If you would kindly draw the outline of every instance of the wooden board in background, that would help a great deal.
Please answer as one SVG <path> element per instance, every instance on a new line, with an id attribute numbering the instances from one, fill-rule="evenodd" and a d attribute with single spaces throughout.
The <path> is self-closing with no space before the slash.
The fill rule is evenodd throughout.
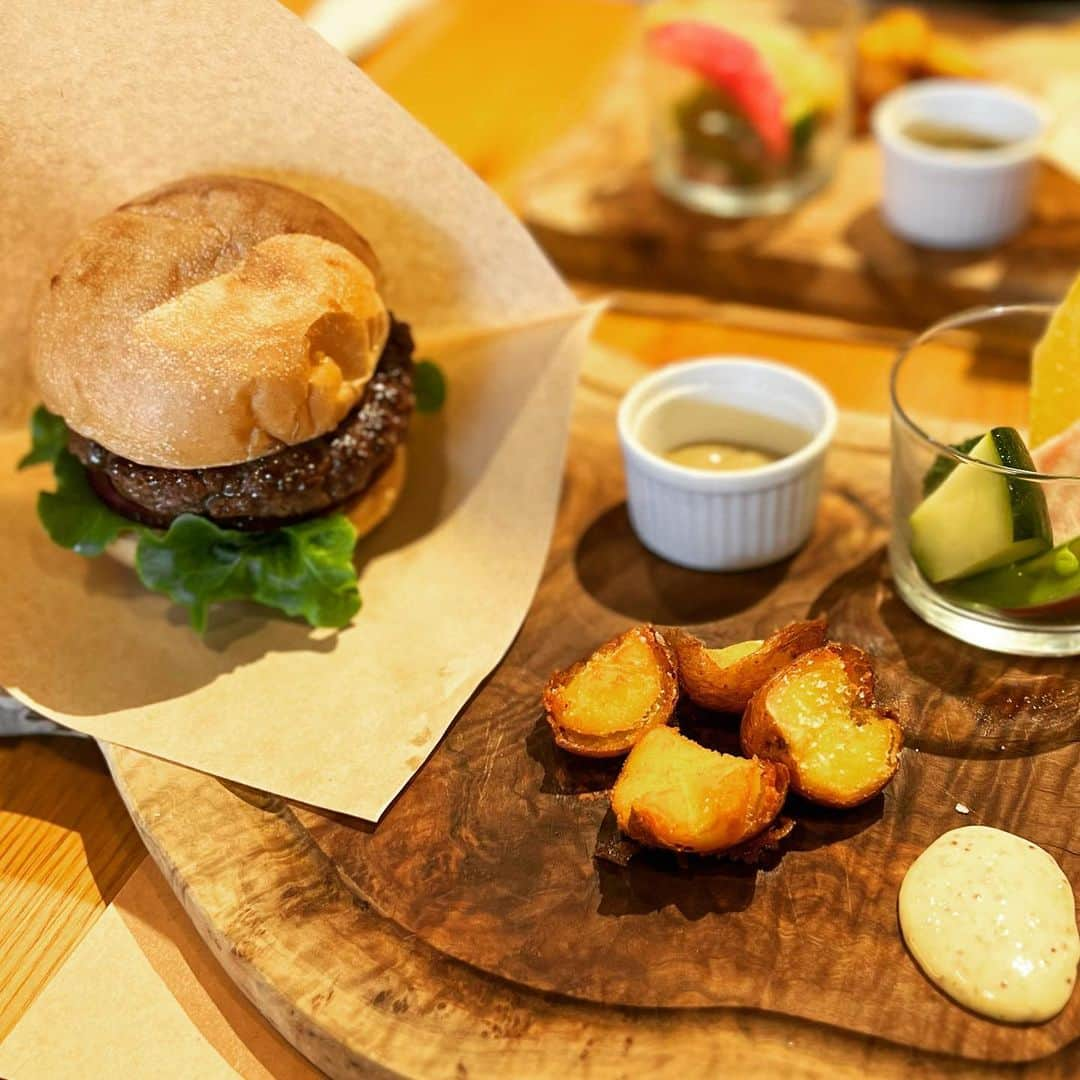
<path id="1" fill-rule="evenodd" d="M 570 277 L 618 287 L 694 293 L 718 299 L 839 316 L 868 324 L 921 327 L 962 308 L 990 303 L 1059 299 L 1080 267 L 1080 184 L 1050 164 L 1040 166 L 1031 222 L 1019 236 L 996 250 L 972 253 L 935 252 L 908 244 L 888 231 L 880 215 L 881 163 L 876 146 L 866 136 L 850 144 L 830 185 L 789 215 L 740 221 L 717 220 L 687 211 L 658 194 L 651 181 L 639 66 L 632 56 L 617 70 L 592 114 L 521 177 L 515 204 L 548 254 Z M 1080 24 L 989 34 L 985 20 L 975 20 L 973 32 L 993 76 L 1036 92 L 1050 92 L 1065 79 L 1077 79 L 1076 56 L 1080 54 Z M 949 27 L 963 33 L 963 19 Z"/>
<path id="2" fill-rule="evenodd" d="M 1029 1075 L 1068 1077 L 1080 1070 L 1080 995 L 1055 1022 L 1035 1027 L 996 1026 L 951 1004 L 918 973 L 896 934 L 896 890 L 910 860 L 942 831 L 973 821 L 1015 829 L 1049 848 L 1080 887 L 1080 802 L 1070 777 L 1080 761 L 1080 689 L 1066 662 L 1012 660 L 974 650 L 925 628 L 895 597 L 884 563 L 887 458 L 883 423 L 845 422 L 813 544 L 788 564 L 734 577 L 698 575 L 648 557 L 627 525 L 612 419 L 618 389 L 610 383 L 582 389 L 560 519 L 544 581 L 520 638 L 377 829 L 249 792 L 126 751 L 112 750 L 113 773 L 150 848 L 227 969 L 285 1035 L 333 1075 L 363 1074 L 373 1063 L 413 1075 L 681 1075 L 724 1066 L 746 1075 L 991 1075 L 991 1063 L 1043 1059 Z M 777 863 L 757 872 L 714 859 L 685 865 L 647 855 L 622 868 L 591 858 L 605 822 L 610 767 L 570 759 L 554 750 L 540 717 L 537 692 L 551 669 L 580 655 L 612 632 L 641 619 L 704 625 L 715 641 L 749 637 L 809 611 L 829 614 L 835 634 L 875 652 L 884 698 L 900 710 L 910 740 L 901 771 L 884 796 L 857 812 L 828 812 L 798 805 L 799 828 Z M 701 735 L 722 746 L 731 734 L 720 727 Z"/>

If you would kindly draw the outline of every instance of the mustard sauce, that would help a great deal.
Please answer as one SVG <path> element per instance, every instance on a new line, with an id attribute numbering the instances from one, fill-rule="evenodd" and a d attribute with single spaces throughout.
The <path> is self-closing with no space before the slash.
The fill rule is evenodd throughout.
<path id="1" fill-rule="evenodd" d="M 998 150 L 1010 145 L 1011 140 L 974 131 L 958 126 L 942 124 L 925 120 L 914 120 L 901 129 L 906 137 L 924 145 L 943 150 L 979 151 Z"/>
<path id="2" fill-rule="evenodd" d="M 686 467 L 714 471 L 732 471 L 759 468 L 779 459 L 777 455 L 755 448 L 720 442 L 698 442 L 684 445 L 664 453 L 663 457 L 672 463 Z"/>
<path id="3" fill-rule="evenodd" d="M 960 1004 L 996 1020 L 1021 1023 L 1043 1022 L 1062 1011 L 1075 987 L 1080 952 L 1072 886 L 1052 856 L 1033 843 L 1007 832 L 982 826 L 958 828 L 942 835 L 917 858 L 904 877 L 899 896 L 899 920 L 905 943 L 928 978 Z"/>

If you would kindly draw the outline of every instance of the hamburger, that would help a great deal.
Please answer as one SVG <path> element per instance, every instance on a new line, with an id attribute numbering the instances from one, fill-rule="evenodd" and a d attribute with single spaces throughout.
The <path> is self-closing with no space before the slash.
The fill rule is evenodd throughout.
<path id="1" fill-rule="evenodd" d="M 352 552 L 357 539 L 389 515 L 405 483 L 405 438 L 414 404 L 412 340 L 408 326 L 392 316 L 379 292 L 375 254 L 357 230 L 320 202 L 281 185 L 227 175 L 183 179 L 135 199 L 90 225 L 71 245 L 45 287 L 31 323 L 31 366 L 43 404 L 32 419 L 33 447 L 21 464 L 53 463 L 58 488 L 39 496 L 38 512 L 52 540 L 87 556 L 108 552 L 133 566 L 145 584 L 189 608 L 195 628 L 204 629 L 211 603 L 244 597 L 321 625 L 344 626 L 360 607 Z"/>

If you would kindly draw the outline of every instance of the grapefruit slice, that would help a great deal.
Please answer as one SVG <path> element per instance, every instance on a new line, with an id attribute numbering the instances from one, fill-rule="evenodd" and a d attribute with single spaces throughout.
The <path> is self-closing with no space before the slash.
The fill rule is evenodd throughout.
<path id="1" fill-rule="evenodd" d="M 1031 365 L 1032 379 L 1030 406 L 1031 414 L 1030 441 L 1032 446 L 1041 448 L 1046 441 L 1060 434 L 1080 420 L 1080 276 L 1077 276 L 1065 298 L 1055 311 L 1042 338 L 1034 348 Z"/>
<path id="2" fill-rule="evenodd" d="M 785 119 L 783 98 L 780 89 L 758 50 L 745 39 L 719 27 L 695 20 L 679 20 L 654 27 L 647 32 L 647 44 L 653 54 L 674 65 L 689 69 L 728 95 L 753 127 L 770 157 L 779 161 L 785 160 L 791 151 L 790 129 Z"/>

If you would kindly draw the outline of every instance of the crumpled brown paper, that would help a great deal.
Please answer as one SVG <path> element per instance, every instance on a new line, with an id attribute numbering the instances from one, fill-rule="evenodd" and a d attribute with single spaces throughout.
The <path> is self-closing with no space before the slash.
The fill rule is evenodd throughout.
<path id="1" fill-rule="evenodd" d="M 542 568 L 557 505 L 572 390 L 591 320 L 497 197 L 345 59 L 271 0 L 128 0 L 7 0 L 0 24 L 0 158 L 5 166 L 0 201 L 0 415 L 15 425 L 0 445 L 0 684 L 40 712 L 87 733 L 320 807 L 376 820 L 422 763 L 465 701 L 504 653 L 523 619 Z M 410 479 L 394 517 L 358 547 L 364 607 L 350 628 L 338 634 L 306 628 L 241 605 L 219 610 L 204 641 L 187 629 L 184 615 L 108 559 L 88 560 L 50 545 L 33 513 L 36 493 L 51 482 L 47 470 L 13 471 L 27 438 L 22 425 L 33 398 L 26 382 L 26 315 L 60 250 L 87 221 L 143 190 L 182 175 L 210 171 L 241 172 L 278 179 L 315 194 L 352 221 L 373 245 L 384 267 L 383 292 L 395 314 L 413 324 L 421 354 L 437 358 L 449 380 L 449 400 L 442 414 L 416 417 L 409 443 Z"/>

